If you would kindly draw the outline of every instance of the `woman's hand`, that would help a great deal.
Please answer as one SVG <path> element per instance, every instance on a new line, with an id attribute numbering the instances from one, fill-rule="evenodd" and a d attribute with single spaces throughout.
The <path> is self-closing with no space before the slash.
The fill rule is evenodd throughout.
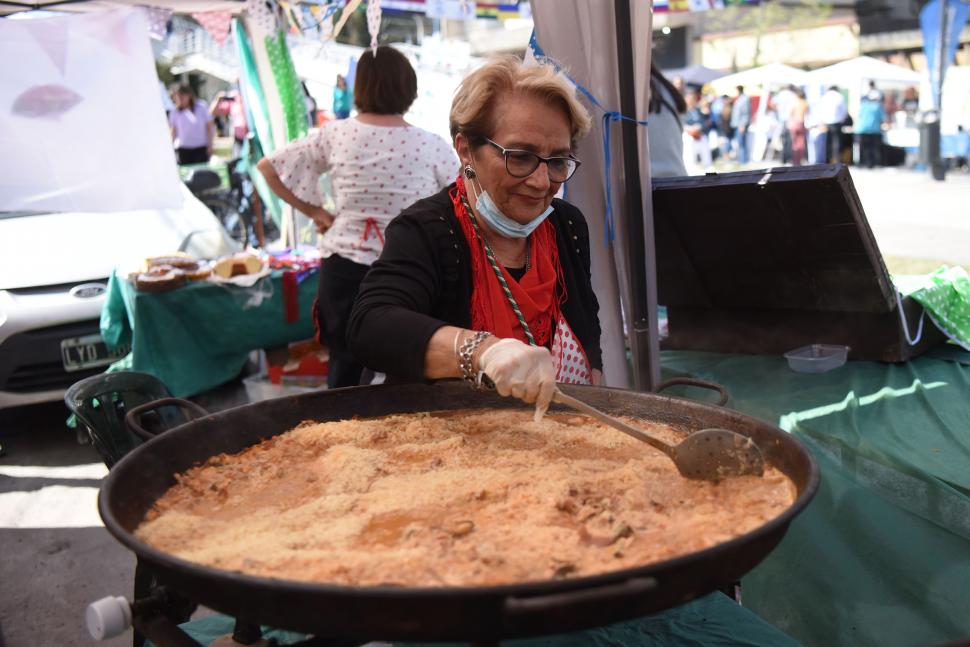
<path id="1" fill-rule="evenodd" d="M 322 207 L 317 207 L 309 213 L 305 214 L 313 220 L 320 234 L 324 234 L 333 224 L 335 217 L 328 211 Z"/>
<path id="2" fill-rule="evenodd" d="M 528 403 L 536 402 L 536 419 L 544 414 L 552 400 L 556 387 L 554 361 L 547 348 L 528 345 L 516 339 L 506 338 L 491 344 L 482 351 L 478 360 L 478 366 L 494 383 L 499 394 L 506 396 L 514 396 Z"/>

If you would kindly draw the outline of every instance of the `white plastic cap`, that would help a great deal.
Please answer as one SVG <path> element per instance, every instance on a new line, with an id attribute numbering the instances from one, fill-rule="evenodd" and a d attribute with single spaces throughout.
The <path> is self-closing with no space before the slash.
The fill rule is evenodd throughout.
<path id="1" fill-rule="evenodd" d="M 115 597 L 109 596 L 89 604 L 85 613 L 85 620 L 89 634 L 96 640 L 106 640 L 122 634 L 131 626 L 132 619 L 130 605 L 124 597 L 117 596 Z"/>

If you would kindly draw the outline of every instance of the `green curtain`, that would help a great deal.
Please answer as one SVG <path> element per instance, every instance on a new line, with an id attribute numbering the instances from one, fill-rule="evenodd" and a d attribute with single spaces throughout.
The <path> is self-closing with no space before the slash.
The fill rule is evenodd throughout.
<path id="1" fill-rule="evenodd" d="M 265 44 L 274 79 L 284 111 L 288 141 L 295 140 L 307 133 L 308 126 L 304 92 L 300 81 L 297 76 L 283 32 L 279 30 L 275 37 L 265 37 Z"/>
<path id="2" fill-rule="evenodd" d="M 249 130 L 255 134 L 255 138 L 250 140 L 254 150 L 244 152 L 243 157 L 247 165 L 246 169 L 264 206 L 278 226 L 281 224 L 282 206 L 279 199 L 270 189 L 262 175 L 250 161 L 259 159 L 266 153 L 270 153 L 276 148 L 272 132 L 266 97 L 258 73 L 247 31 L 241 21 L 234 19 L 233 23 L 235 39 L 240 61 L 240 74 L 239 85 L 243 96 Z"/>

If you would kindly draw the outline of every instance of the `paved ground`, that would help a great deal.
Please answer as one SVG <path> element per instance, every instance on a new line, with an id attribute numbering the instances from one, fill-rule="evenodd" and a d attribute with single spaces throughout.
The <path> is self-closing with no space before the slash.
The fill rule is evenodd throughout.
<path id="1" fill-rule="evenodd" d="M 853 168 L 851 174 L 868 220 L 884 256 L 935 260 L 970 266 L 970 172 L 950 172 L 944 182 L 935 181 L 926 173 L 894 168 L 866 170 Z"/>
<path id="2" fill-rule="evenodd" d="M 74 431 L 64 425 L 69 413 L 61 402 L 0 411 L 0 522 L 0 647 L 59 647 L 100 644 L 109 647 L 131 646 L 131 633 L 97 644 L 87 635 L 83 614 L 88 603 L 112 594 L 131 598 L 135 560 L 132 554 L 110 536 L 101 523 L 96 506 L 98 487 L 107 471 L 93 447 L 77 443 Z M 245 390 L 238 381 L 194 399 L 211 412 L 245 403 Z"/>
<path id="3" fill-rule="evenodd" d="M 83 627 L 83 611 L 88 602 L 109 594 L 130 596 L 134 558 L 103 529 L 95 509 L 96 492 L 105 471 L 93 449 L 75 444 L 74 433 L 63 426 L 68 413 L 60 403 L 0 412 L 0 441 L 5 451 L 0 463 L 0 647 L 67 646 L 92 644 Z M 950 174 L 945 183 L 934 182 L 927 174 L 895 169 L 853 170 L 852 174 L 868 218 L 884 256 L 944 261 L 970 266 L 970 173 Z M 245 393 L 238 382 L 196 399 L 211 411 L 242 403 Z M 102 644 L 118 647 L 130 644 L 130 634 Z"/>

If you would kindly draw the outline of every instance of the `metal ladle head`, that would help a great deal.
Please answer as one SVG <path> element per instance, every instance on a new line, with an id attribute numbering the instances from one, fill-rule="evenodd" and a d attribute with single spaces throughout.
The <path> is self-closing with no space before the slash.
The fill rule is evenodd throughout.
<path id="1" fill-rule="evenodd" d="M 694 479 L 714 480 L 730 476 L 751 475 L 762 476 L 765 468 L 764 457 L 759 447 L 751 438 L 725 429 L 709 428 L 692 433 L 675 447 L 673 459 L 680 473 L 686 477 Z"/>
<path id="2" fill-rule="evenodd" d="M 557 389 L 553 400 L 585 413 L 599 421 L 652 446 L 666 454 L 674 463 L 680 473 L 687 478 L 713 481 L 732 476 L 751 475 L 761 476 L 764 472 L 764 457 L 759 447 L 751 438 L 725 429 L 705 429 L 694 432 L 675 446 L 666 442 L 601 411 Z"/>

